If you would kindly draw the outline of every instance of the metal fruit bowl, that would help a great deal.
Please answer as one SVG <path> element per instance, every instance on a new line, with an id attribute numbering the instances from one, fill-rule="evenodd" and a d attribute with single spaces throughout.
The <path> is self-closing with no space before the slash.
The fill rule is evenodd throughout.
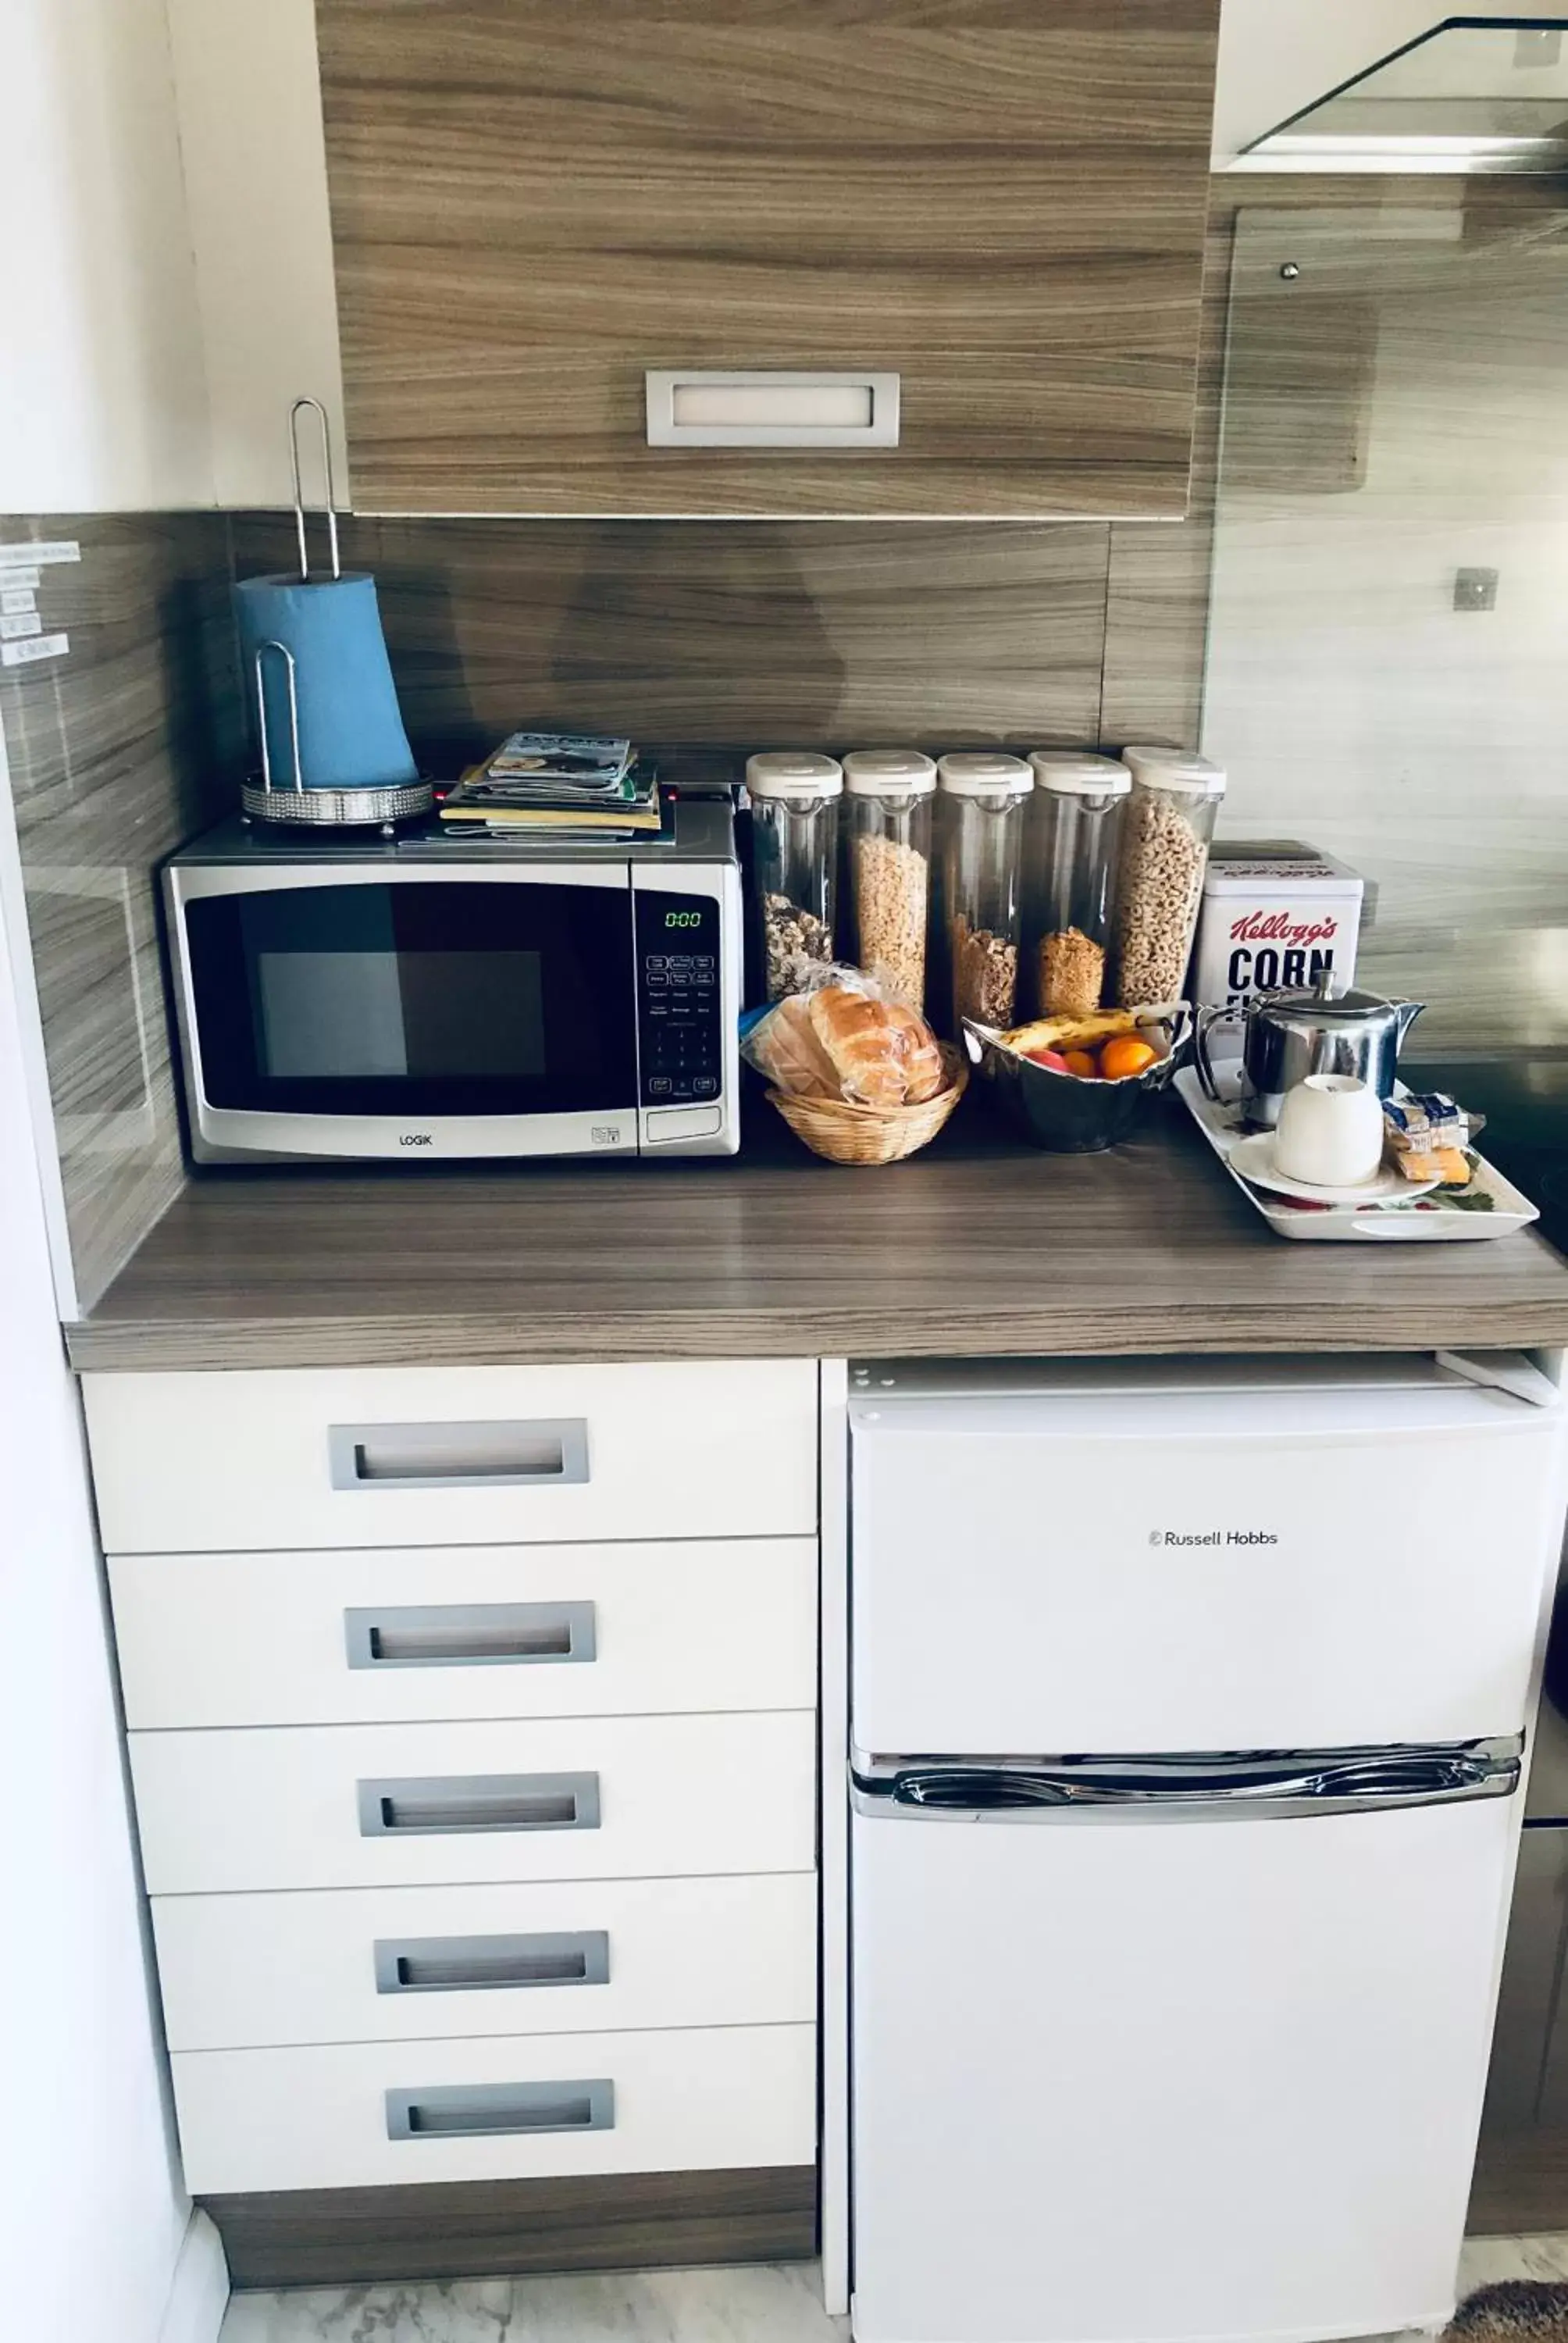
<path id="1" fill-rule="evenodd" d="M 1040 1148 L 1059 1152 L 1100 1152 L 1130 1138 L 1150 1099 L 1168 1088 L 1186 1053 L 1191 1029 L 1191 1013 L 1184 1002 L 1140 1014 L 1139 1031 L 1161 1055 L 1141 1074 L 1113 1081 L 1076 1075 L 1040 1065 L 1003 1043 L 999 1031 L 964 1020 L 964 1045 L 1001 1108 L 1024 1138 Z"/>

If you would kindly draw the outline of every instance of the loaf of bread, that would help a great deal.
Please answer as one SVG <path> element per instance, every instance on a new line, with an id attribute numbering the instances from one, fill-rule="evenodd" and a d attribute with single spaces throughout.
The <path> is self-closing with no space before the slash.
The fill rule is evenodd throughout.
<path id="1" fill-rule="evenodd" d="M 840 1096 L 847 1101 L 881 1108 L 920 1103 L 938 1094 L 945 1075 L 940 1050 L 931 1030 L 918 1012 L 899 1000 L 875 1000 L 861 992 L 827 985 L 808 997 L 812 1031 L 835 1070 Z"/>
<path id="2" fill-rule="evenodd" d="M 749 1051 L 752 1061 L 774 1087 L 794 1097 L 834 1100 L 840 1095 L 838 1071 L 811 1023 L 809 995 L 786 995 L 759 1025 Z"/>

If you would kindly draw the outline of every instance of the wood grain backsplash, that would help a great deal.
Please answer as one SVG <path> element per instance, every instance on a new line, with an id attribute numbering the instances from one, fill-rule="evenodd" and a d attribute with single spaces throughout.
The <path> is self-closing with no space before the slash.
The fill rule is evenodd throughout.
<path id="1" fill-rule="evenodd" d="M 518 722 L 624 730 L 642 739 L 733 745 L 1094 741 L 1112 724 L 1178 731 L 1195 719 L 1196 669 L 1189 659 L 1142 666 L 1131 644 L 1118 649 L 1116 709 L 1102 706 L 1112 531 L 1090 525 L 587 522 L 355 518 L 342 530 L 346 563 L 375 573 L 405 720 L 421 755 L 438 771 L 480 750 Z M 273 515 L 238 519 L 235 552 L 240 575 L 288 566 L 293 526 Z M 1135 614 L 1147 645 L 1158 633 L 1148 598 Z M 1157 565 L 1141 571 L 1146 597 L 1158 600 L 1164 577 Z M 1117 530 L 1120 576 L 1133 558 Z M 1171 623 L 1189 627 L 1186 600 Z"/>

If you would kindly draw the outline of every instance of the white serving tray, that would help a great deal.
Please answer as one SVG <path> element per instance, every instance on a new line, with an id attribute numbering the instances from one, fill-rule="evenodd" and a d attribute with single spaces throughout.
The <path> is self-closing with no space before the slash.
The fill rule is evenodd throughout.
<path id="1" fill-rule="evenodd" d="M 1464 1199 L 1439 1189 L 1410 1198 L 1364 1204 L 1313 1205 L 1255 1186 L 1230 1165 L 1231 1151 L 1246 1132 L 1237 1099 L 1241 1068 L 1221 1064 L 1215 1069 L 1222 1095 L 1218 1103 L 1206 1097 L 1194 1067 L 1183 1068 L 1175 1077 L 1174 1089 L 1237 1185 L 1278 1235 L 1300 1241 L 1464 1242 L 1495 1238 L 1527 1227 L 1539 1218 L 1539 1209 L 1483 1157 Z M 1490 1209 L 1470 1200 L 1490 1196 Z"/>

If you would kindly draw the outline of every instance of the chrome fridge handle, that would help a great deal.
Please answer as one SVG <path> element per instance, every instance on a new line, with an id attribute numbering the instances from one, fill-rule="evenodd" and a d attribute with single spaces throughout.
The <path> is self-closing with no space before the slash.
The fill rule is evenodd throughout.
<path id="1" fill-rule="evenodd" d="M 1512 1796 L 1522 1780 L 1523 1735 L 1465 1743 L 1289 1752 L 1226 1753 L 1165 1757 L 1106 1755 L 1081 1761 L 1044 1758 L 964 1762 L 916 1757 L 853 1760 L 849 1777 L 854 1811 L 886 1819 L 1142 1822 L 1302 1818 Z"/>

